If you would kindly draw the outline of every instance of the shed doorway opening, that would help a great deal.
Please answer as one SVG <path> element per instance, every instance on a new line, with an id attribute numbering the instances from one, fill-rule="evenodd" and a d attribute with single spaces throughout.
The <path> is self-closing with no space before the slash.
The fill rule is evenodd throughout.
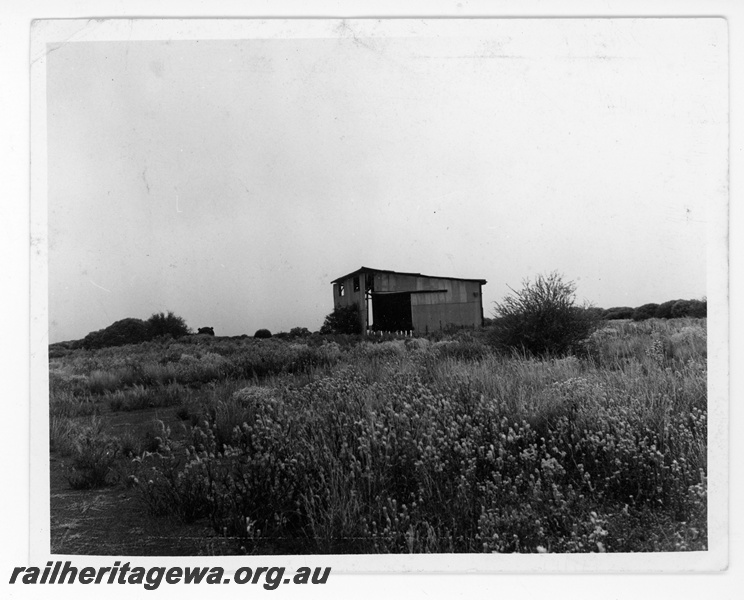
<path id="1" fill-rule="evenodd" d="M 411 292 L 401 292 L 397 293 L 375 293 L 371 294 L 372 302 L 372 312 L 374 329 L 378 331 L 409 331 L 413 329 L 412 319 L 411 298 Z"/>

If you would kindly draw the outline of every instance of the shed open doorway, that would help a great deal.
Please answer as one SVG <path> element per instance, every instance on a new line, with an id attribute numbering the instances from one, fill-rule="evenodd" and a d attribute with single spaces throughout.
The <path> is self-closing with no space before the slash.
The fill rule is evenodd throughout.
<path id="1" fill-rule="evenodd" d="M 412 319 L 411 298 L 411 292 L 398 292 L 394 293 L 371 293 L 374 329 L 378 331 L 409 331 L 413 329 Z"/>

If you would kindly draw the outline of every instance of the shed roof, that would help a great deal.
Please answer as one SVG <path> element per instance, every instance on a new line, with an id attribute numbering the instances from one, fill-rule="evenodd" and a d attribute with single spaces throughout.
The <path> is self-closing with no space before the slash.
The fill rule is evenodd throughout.
<path id="1" fill-rule="evenodd" d="M 442 276 L 436 276 L 424 275 L 420 273 L 406 272 L 399 272 L 388 270 L 370 268 L 362 266 L 361 268 L 331 281 L 331 283 L 338 283 L 358 274 L 366 272 L 411 276 L 430 279 L 446 279 L 460 281 L 468 281 L 480 283 L 482 286 L 488 282 L 484 279 L 473 279 Z"/>

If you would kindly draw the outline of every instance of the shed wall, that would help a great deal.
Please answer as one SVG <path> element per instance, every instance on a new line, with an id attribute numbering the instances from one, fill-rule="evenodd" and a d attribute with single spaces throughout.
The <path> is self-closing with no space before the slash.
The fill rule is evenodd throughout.
<path id="1" fill-rule="evenodd" d="M 366 312 L 366 304 L 364 284 L 364 275 L 359 275 L 360 281 L 359 291 L 354 291 L 354 277 L 348 278 L 342 282 L 344 286 L 344 295 L 340 297 L 339 292 L 340 284 L 336 283 L 333 284 L 333 292 L 334 308 L 348 307 L 355 304 L 359 307 L 360 311 L 361 328 L 363 332 L 366 331 L 368 324 L 368 318 Z"/>
<path id="2" fill-rule="evenodd" d="M 430 296 L 441 296 L 436 294 L 412 294 L 412 318 L 415 331 L 423 333 L 430 331 L 442 329 L 448 326 L 477 327 L 482 326 L 480 296 L 468 302 L 438 302 Z"/>

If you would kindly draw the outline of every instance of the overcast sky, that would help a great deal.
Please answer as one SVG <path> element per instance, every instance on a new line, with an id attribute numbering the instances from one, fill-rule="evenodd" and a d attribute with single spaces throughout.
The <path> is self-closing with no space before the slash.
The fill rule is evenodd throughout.
<path id="1" fill-rule="evenodd" d="M 706 222 L 710 204 L 727 202 L 727 46 L 724 20 L 499 20 L 473 34 L 464 22 L 451 36 L 366 37 L 342 26 L 329 38 L 80 42 L 66 43 L 47 55 L 47 74 L 50 342 L 76 339 L 125 317 L 146 318 L 158 311 L 174 310 L 192 327 L 213 326 L 218 335 L 252 334 L 263 326 L 275 332 L 301 325 L 316 330 L 333 307 L 330 280 L 362 266 L 484 280 L 484 312 L 525 278 L 556 270 L 577 284 L 578 298 L 605 307 L 706 296 Z"/>

